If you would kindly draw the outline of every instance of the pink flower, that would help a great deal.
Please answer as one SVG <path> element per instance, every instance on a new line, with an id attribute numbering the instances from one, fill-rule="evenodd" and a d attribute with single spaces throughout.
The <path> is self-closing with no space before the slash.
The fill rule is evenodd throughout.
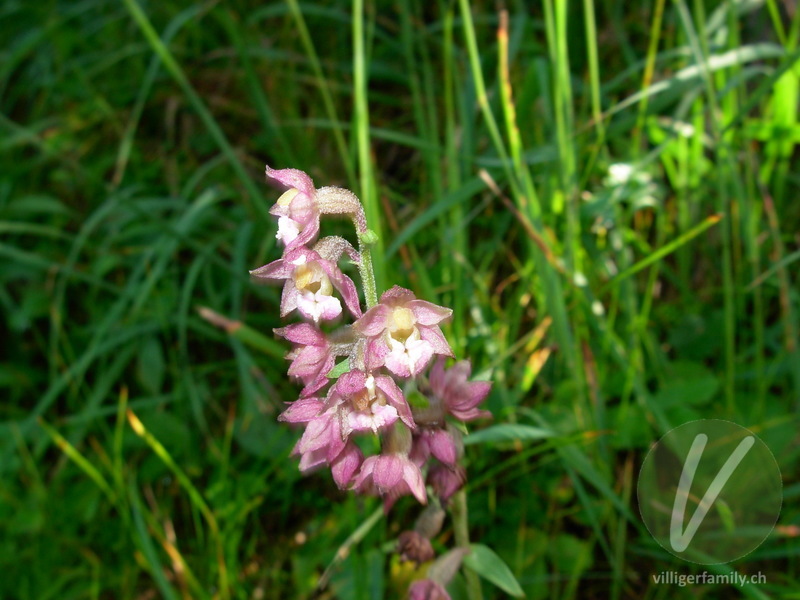
<path id="1" fill-rule="evenodd" d="M 361 316 L 357 290 L 351 279 L 343 274 L 335 262 L 324 259 L 316 252 L 304 247 L 298 247 L 291 250 L 287 250 L 282 258 L 250 272 L 253 277 L 272 280 L 285 280 L 282 296 L 280 313 L 283 318 L 295 309 L 315 322 L 337 318 L 342 310 L 340 301 L 332 295 L 334 286 L 344 299 L 348 308 L 356 318 Z"/>
<path id="2" fill-rule="evenodd" d="M 279 335 L 296 345 L 294 349 L 287 354 L 287 358 L 292 361 L 288 370 L 289 375 L 300 379 L 305 386 L 301 392 L 301 396 L 310 396 L 328 384 L 327 374 L 334 367 L 335 357 L 325 335 L 309 323 L 299 323 L 273 330 Z"/>
<path id="3" fill-rule="evenodd" d="M 408 591 L 408 600 L 451 600 L 451 596 L 447 592 L 440 584 L 430 579 L 424 579 L 413 582 Z"/>
<path id="4" fill-rule="evenodd" d="M 300 470 L 306 472 L 322 465 L 333 463 L 345 448 L 346 443 L 342 437 L 338 419 L 335 410 L 329 409 L 309 419 L 305 431 L 293 450 L 293 455 L 301 455 Z M 301 422 L 300 419 L 306 419 L 309 415 L 304 411 L 311 409 L 313 397 L 297 401 L 284 413 L 279 418 L 283 420 Z M 302 408 L 293 406 L 301 402 L 305 402 Z"/>
<path id="5" fill-rule="evenodd" d="M 399 418 L 410 428 L 415 427 L 411 411 L 400 389 L 390 377 L 383 375 L 374 376 L 358 370 L 352 370 L 340 376 L 330 393 L 330 405 L 337 408 L 343 436 L 347 437 L 350 433 L 370 430 L 377 434 L 380 429 L 390 426 Z"/>
<path id="6" fill-rule="evenodd" d="M 363 456 L 359 448 L 353 443 L 343 441 L 338 419 L 333 410 L 327 410 L 325 403 L 320 398 L 302 398 L 289 404 L 288 408 L 279 416 L 279 420 L 291 423 L 307 423 L 305 432 L 294 448 L 293 454 L 301 454 L 300 470 L 305 472 L 324 464 L 330 464 L 333 477 L 340 490 L 348 487 L 363 461 Z"/>
<path id="7" fill-rule="evenodd" d="M 374 487 L 381 495 L 393 498 L 401 495 L 412 494 L 424 505 L 427 501 L 424 481 L 418 467 L 405 456 L 401 454 L 382 454 L 375 456 L 371 456 L 365 459 L 357 476 L 354 481 L 354 488 L 359 491 L 371 492 Z"/>
<path id="8" fill-rule="evenodd" d="M 395 286 L 382 295 L 379 304 L 371 308 L 354 324 L 354 328 L 368 339 L 365 354 L 366 368 L 370 370 L 384 365 L 394 374 L 401 377 L 417 376 L 426 366 L 433 354 L 454 356 L 438 325 L 452 315 L 452 310 L 438 306 L 426 301 L 418 300 L 410 290 Z"/>
<path id="9" fill-rule="evenodd" d="M 266 176 L 290 188 L 278 200 L 276 204 L 269 210 L 271 214 L 279 217 L 279 227 L 276 237 L 285 244 L 287 250 L 308 244 L 319 232 L 320 211 L 316 198 L 316 192 L 312 179 L 305 173 L 296 169 L 287 169 L 275 170 L 266 165 Z"/>
<path id="10" fill-rule="evenodd" d="M 412 449 L 410 453 L 410 458 L 417 464 L 422 466 L 428 459 L 432 455 L 443 463 L 449 466 L 453 467 L 458 459 L 458 449 L 452 435 L 447 430 L 437 427 L 425 427 L 420 429 L 415 434 Z"/>
<path id="11" fill-rule="evenodd" d="M 445 411 L 461 421 L 469 421 L 479 418 L 492 416 L 490 412 L 476 408 L 487 396 L 491 387 L 491 382 L 479 381 L 472 382 L 468 381 L 471 373 L 471 365 L 469 361 L 460 361 L 445 371 L 443 359 L 439 359 L 431 370 L 429 381 L 434 397 L 432 404 L 437 401 L 443 403 Z"/>
<path id="12" fill-rule="evenodd" d="M 466 478 L 466 472 L 462 466 L 449 467 L 440 463 L 431 466 L 427 475 L 427 482 L 431 486 L 438 497 L 444 502 L 454 495 L 464 485 Z"/>

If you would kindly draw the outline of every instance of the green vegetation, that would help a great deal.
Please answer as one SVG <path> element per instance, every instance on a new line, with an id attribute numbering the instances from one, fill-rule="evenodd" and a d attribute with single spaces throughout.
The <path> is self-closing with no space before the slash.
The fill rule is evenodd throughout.
<path id="1" fill-rule="evenodd" d="M 290 454 L 298 434 L 274 419 L 299 388 L 285 379 L 284 342 L 274 339 L 280 289 L 252 284 L 247 271 L 278 257 L 274 223 L 265 213 L 279 193 L 263 183 L 263 164 L 307 170 L 317 185 L 341 185 L 357 191 L 381 240 L 374 253 L 379 288 L 397 283 L 456 311 L 446 332 L 458 356 L 472 356 L 477 376 L 495 381 L 488 403 L 499 429 L 474 436 L 467 447 L 471 540 L 497 552 L 529 598 L 800 597 L 800 451 L 797 416 L 800 406 L 799 181 L 794 147 L 800 139 L 800 13 L 792 3 L 750 1 L 510 2 L 507 16 L 492 2 L 445 1 L 349 2 L 198 3 L 92 0 L 33 2 L 10 0 L 0 4 L 0 357 L 0 597 L 12 599 L 85 598 L 309 598 L 374 599 L 402 597 L 413 573 L 392 554 L 394 539 L 416 516 L 412 500 L 403 500 L 383 519 L 377 500 L 341 494 L 326 474 L 302 478 Z M 760 548 L 737 563 L 706 569 L 712 572 L 766 573 L 766 585 L 685 587 L 654 585 L 652 575 L 664 570 L 703 571 L 662 551 L 645 529 L 636 508 L 636 474 L 649 445 L 672 427 L 703 416 L 728 419 L 750 428 L 771 447 L 784 474 L 785 498 L 778 528 Z M 485 598 L 506 597 L 484 580 Z M 460 575 L 452 588 L 453 598 L 464 598 Z M 449 523 L 439 542 L 452 546 Z M 326 588 L 314 596 L 322 572 Z"/>

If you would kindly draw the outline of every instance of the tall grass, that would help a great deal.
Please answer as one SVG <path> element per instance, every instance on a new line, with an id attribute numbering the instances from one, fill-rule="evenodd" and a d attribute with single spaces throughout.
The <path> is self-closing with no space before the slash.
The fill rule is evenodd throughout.
<path id="1" fill-rule="evenodd" d="M 495 548 L 531 598 L 694 597 L 694 590 L 653 585 L 651 574 L 667 569 L 694 572 L 657 546 L 639 519 L 634 490 L 639 466 L 649 445 L 672 427 L 696 418 L 727 418 L 756 431 L 774 452 L 784 475 L 785 501 L 778 528 L 759 549 L 726 570 L 767 573 L 768 584 L 708 592 L 777 598 L 798 595 L 798 410 L 799 405 L 797 175 L 800 12 L 779 2 L 516 2 L 497 12 L 493 3 L 404 1 L 387 6 L 356 2 L 241 4 L 83 0 L 73 3 L 5 3 L 0 11 L 4 58 L 0 63 L 0 304 L 3 340 L 0 417 L 0 596 L 12 598 L 400 598 L 415 572 L 392 556 L 393 540 L 414 514 L 402 501 L 385 520 L 374 500 L 341 494 L 322 476 L 302 478 L 290 456 L 296 435 L 274 421 L 297 388 L 285 378 L 284 348 L 270 333 L 277 324 L 278 291 L 252 284 L 246 272 L 276 257 L 274 226 L 265 214 L 276 193 L 262 183 L 264 165 L 306 169 L 319 185 L 345 185 L 360 194 L 381 244 L 373 251 L 380 289 L 397 283 L 456 310 L 448 335 L 458 356 L 472 355 L 476 373 L 495 382 L 489 401 L 495 423 L 523 425 L 506 440 L 468 442 L 470 539 Z M 485 581 L 484 598 L 504 597 Z M 452 597 L 467 597 L 459 575 Z M 450 546 L 450 525 L 439 542 Z"/>

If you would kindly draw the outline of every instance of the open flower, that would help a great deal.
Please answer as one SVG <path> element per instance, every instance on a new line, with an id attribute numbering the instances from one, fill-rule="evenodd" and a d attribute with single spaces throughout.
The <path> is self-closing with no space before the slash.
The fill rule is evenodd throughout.
<path id="1" fill-rule="evenodd" d="M 274 330 L 276 334 L 295 344 L 295 348 L 286 355 L 292 361 L 288 370 L 289 375 L 300 379 L 305 386 L 301 392 L 301 397 L 310 396 L 325 386 L 329 382 L 327 375 L 333 367 L 335 362 L 334 354 L 326 336 L 318 329 L 308 323 L 298 323 Z"/>
<path id="2" fill-rule="evenodd" d="M 319 232 L 320 211 L 316 198 L 316 190 L 310 177 L 302 171 L 295 169 L 286 169 L 276 170 L 266 166 L 266 176 L 290 188 L 278 199 L 270 210 L 270 214 L 278 216 L 279 220 L 276 238 L 284 243 L 287 250 L 304 245 L 314 239 Z"/>
<path id="3" fill-rule="evenodd" d="M 371 308 L 354 324 L 354 328 L 368 339 L 365 351 L 365 367 L 370 370 L 384 365 L 394 374 L 401 377 L 416 376 L 426 367 L 433 354 L 454 356 L 438 324 L 451 316 L 452 310 L 416 298 L 412 291 L 395 286 L 382 295 L 379 304 Z"/>
<path id="4" fill-rule="evenodd" d="M 326 464 L 330 465 L 334 480 L 340 489 L 344 489 L 350 485 L 354 475 L 359 469 L 363 461 L 363 456 L 359 448 L 351 441 L 344 442 L 338 420 L 334 410 L 329 410 L 323 400 L 313 397 L 299 399 L 289 404 L 288 408 L 279 416 L 279 420 L 291 423 L 306 423 L 306 430 L 294 448 L 293 454 L 301 454 L 300 470 L 305 472 Z"/>
<path id="5" fill-rule="evenodd" d="M 393 453 L 367 457 L 364 461 L 359 472 L 356 476 L 353 485 L 356 490 L 368 493 L 375 490 L 383 496 L 387 496 L 392 499 L 402 495 L 413 494 L 421 504 L 426 504 L 427 500 L 424 482 L 420 470 L 407 456 L 397 453 Z"/>
<path id="6" fill-rule="evenodd" d="M 322 402 L 313 398 L 297 400 L 292 406 L 279 417 L 282 421 L 299 422 L 308 418 L 305 431 L 293 450 L 293 454 L 301 456 L 299 467 L 302 472 L 306 472 L 322 465 L 331 464 L 336 460 L 345 448 L 346 443 L 342 437 L 338 419 L 334 410 L 329 409 L 309 418 L 309 414 L 312 410 L 313 401 L 317 400 L 320 407 L 324 408 Z"/>
<path id="7" fill-rule="evenodd" d="M 450 369 L 444 370 L 444 359 L 439 359 L 431 370 L 429 380 L 433 398 L 430 398 L 432 406 L 440 406 L 445 412 L 462 421 L 470 421 L 478 418 L 491 417 L 491 412 L 477 409 L 477 405 L 485 399 L 491 389 L 491 382 L 481 381 L 470 382 L 471 368 L 470 362 L 465 360 L 457 362 Z"/>
<path id="8" fill-rule="evenodd" d="M 299 247 L 287 251 L 282 258 L 250 272 L 252 276 L 259 279 L 276 280 L 285 280 L 281 302 L 281 317 L 287 316 L 295 308 L 302 314 L 316 323 L 320 320 L 330 320 L 339 316 L 342 311 L 340 300 L 332 295 L 334 288 L 340 293 L 348 308 L 356 318 L 361 316 L 357 290 L 351 279 L 343 274 L 335 262 L 322 258 L 316 251 L 303 247 Z"/>
<path id="9" fill-rule="evenodd" d="M 383 375 L 374 376 L 358 370 L 352 370 L 340 376 L 336 383 L 331 389 L 329 400 L 331 406 L 337 408 L 343 437 L 347 437 L 353 432 L 371 431 L 377 434 L 380 430 L 393 424 L 400 418 L 410 429 L 415 427 L 410 408 L 399 388 L 390 377 Z"/>

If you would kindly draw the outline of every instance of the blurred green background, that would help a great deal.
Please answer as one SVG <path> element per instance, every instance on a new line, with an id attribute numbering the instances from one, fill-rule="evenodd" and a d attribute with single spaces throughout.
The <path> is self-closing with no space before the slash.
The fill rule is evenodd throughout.
<path id="1" fill-rule="evenodd" d="M 794 2 L 671 0 L 506 2 L 437 1 L 264 3 L 89 0 L 29 2 L 6 0 L 0 4 L 0 398 L 0 597 L 12 599 L 81 598 L 399 598 L 413 575 L 392 553 L 393 541 L 418 513 L 412 499 L 399 502 L 388 517 L 369 520 L 364 539 L 330 570 L 328 586 L 317 591 L 318 579 L 346 540 L 380 504 L 339 491 L 325 472 L 302 478 L 290 451 L 299 434 L 274 419 L 300 388 L 285 378 L 284 344 L 270 333 L 278 325 L 279 289 L 253 285 L 247 271 L 279 257 L 274 223 L 265 213 L 280 193 L 264 183 L 263 165 L 305 169 L 319 185 L 343 185 L 358 193 L 381 240 L 375 259 L 382 290 L 396 283 L 456 311 L 446 332 L 458 357 L 471 357 L 478 378 L 492 378 L 493 435 L 473 438 L 467 449 L 471 538 L 496 550 L 531 598 L 800 598 L 797 410 L 800 405 L 797 167 L 800 15 Z M 675 560 L 654 542 L 638 517 L 636 475 L 649 445 L 674 426 L 703 416 L 729 419 L 750 428 L 771 447 L 784 474 L 784 507 L 776 530 L 760 548 L 736 564 L 705 568 Z M 654 585 L 652 575 L 665 571 L 766 573 L 766 585 L 685 587 Z M 229 321 L 227 331 L 200 316 L 200 306 Z M 449 523 L 434 544 L 439 551 L 454 544 Z M 454 599 L 464 598 L 461 575 L 451 587 Z M 485 598 L 507 597 L 485 581 Z"/>

